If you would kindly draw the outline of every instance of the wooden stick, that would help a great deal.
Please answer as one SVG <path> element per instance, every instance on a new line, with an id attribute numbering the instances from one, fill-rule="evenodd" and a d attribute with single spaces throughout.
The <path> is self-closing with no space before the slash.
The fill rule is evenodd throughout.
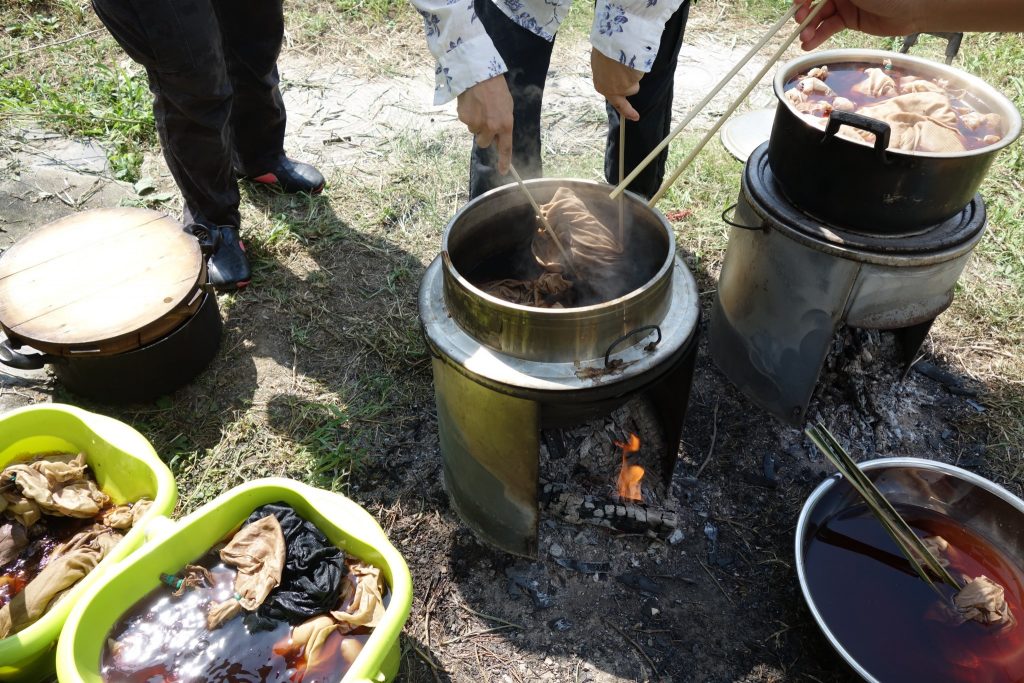
<path id="1" fill-rule="evenodd" d="M 620 183 L 625 173 L 624 168 L 625 166 L 624 155 L 626 119 L 619 113 L 619 125 L 620 129 L 619 134 L 618 176 Z M 618 233 L 620 248 L 623 244 L 624 238 L 624 199 L 620 194 L 618 200 L 619 235 Z"/>
<path id="2" fill-rule="evenodd" d="M 570 256 L 563 246 L 554 230 L 541 211 L 539 206 L 527 187 L 514 167 L 510 164 L 509 168 L 511 173 L 521 189 L 527 197 L 533 209 L 551 238 L 554 242 L 565 262 L 567 268 L 574 276 L 579 277 L 574 267 Z"/>
<path id="3" fill-rule="evenodd" d="M 661 187 L 649 203 L 652 208 L 664 195 L 670 187 L 724 124 L 732 114 L 747 97 L 782 55 L 797 38 L 802 30 L 814 20 L 828 2 L 822 0 L 790 36 L 784 42 L 769 59 L 765 65 L 696 146 L 676 169 L 670 177 L 664 181 Z"/>
<path id="4" fill-rule="evenodd" d="M 796 13 L 798 6 L 794 4 L 762 37 L 746 54 L 707 94 L 700 102 L 690 109 L 686 116 L 649 154 L 624 180 L 620 174 L 618 186 L 609 194 L 613 200 L 625 190 L 626 186 L 634 180 L 704 108 L 764 46 Z"/>

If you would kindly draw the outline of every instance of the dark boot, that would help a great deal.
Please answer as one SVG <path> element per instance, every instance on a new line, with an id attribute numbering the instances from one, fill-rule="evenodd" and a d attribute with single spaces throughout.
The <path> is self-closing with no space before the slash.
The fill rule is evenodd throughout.
<path id="1" fill-rule="evenodd" d="M 251 268 L 245 252 L 245 247 L 238 235 L 238 230 L 231 226 L 207 226 L 200 224 L 191 224 L 184 229 L 196 236 L 204 253 L 208 255 L 207 266 L 207 281 L 219 292 L 240 290 L 249 285 L 251 278 Z"/>
<path id="2" fill-rule="evenodd" d="M 282 155 L 271 167 L 254 174 L 240 173 L 242 177 L 252 182 L 277 187 L 284 193 L 299 193 L 318 194 L 323 190 L 325 183 L 324 177 L 316 168 L 309 164 L 293 161 Z"/>

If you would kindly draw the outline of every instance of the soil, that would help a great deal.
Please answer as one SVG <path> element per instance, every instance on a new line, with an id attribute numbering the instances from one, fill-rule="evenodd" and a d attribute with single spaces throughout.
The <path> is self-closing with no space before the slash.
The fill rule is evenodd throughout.
<path id="1" fill-rule="evenodd" d="M 380 288 L 380 274 L 411 263 L 408 255 L 382 244 L 328 247 L 315 254 L 318 263 L 293 262 L 261 277 L 294 296 L 283 301 L 255 290 L 233 298 L 221 356 L 197 384 L 175 396 L 176 416 L 163 407 L 117 413 L 164 446 L 179 438 L 208 455 L 211 469 L 225 488 L 265 470 L 264 462 L 231 460 L 239 441 L 257 438 L 276 445 L 277 432 L 221 432 L 228 416 L 253 405 L 282 433 L 305 419 L 318 427 L 325 419 L 314 400 L 320 387 L 351 386 L 355 370 L 334 361 L 341 355 L 363 360 L 362 373 L 390 371 L 416 387 L 361 438 L 372 459 L 346 492 L 376 516 L 411 568 L 415 589 L 412 613 L 402 636 L 402 681 L 571 681 L 578 682 L 663 681 L 756 683 L 857 680 L 819 632 L 802 599 L 793 564 L 793 530 L 804 499 L 832 471 L 799 430 L 778 423 L 747 401 L 710 362 L 703 333 L 679 457 L 669 496 L 678 503 L 680 533 L 668 541 L 543 519 L 538 559 L 516 558 L 479 542 L 454 513 L 445 494 L 428 364 L 421 358 L 407 368 L 383 368 L 374 358 L 374 341 L 349 332 L 366 316 L 392 315 L 408 328 L 416 326 L 415 291 L 424 260 L 412 258 L 411 278 L 385 312 L 364 293 Z M 976 399 L 912 370 L 904 379 L 893 334 L 844 329 L 837 337 L 811 405 L 810 418 L 831 428 L 858 459 L 898 455 L 933 458 L 991 476 L 983 430 L 966 428 L 984 407 Z M 457 126 L 452 109 L 429 108 L 429 81 L 397 78 L 373 97 L 376 114 L 338 119 L 351 76 L 284 56 L 281 66 L 285 76 L 317 87 L 288 89 L 290 150 L 311 150 L 328 172 L 360 160 L 373 173 L 370 139 L 388 135 L 388 127 Z M 103 179 L 104 196 L 77 194 L 65 201 L 61 185 L 36 196 L 29 163 L 11 186 L 1 187 L 4 228 L 39 225 L 57 215 L 131 196 L 130 188 Z M 706 40 L 686 49 L 677 110 L 696 99 L 743 52 Z M 16 377 L 0 374 L 0 408 L 52 398 L 54 387 L 43 372 Z M 332 325 L 332 333 L 298 348 L 289 330 L 311 323 L 314 310 Z M 192 475 L 182 492 L 184 512 L 201 500 L 207 478 Z M 553 84 L 566 99 L 590 84 L 559 72 Z M 160 189 L 170 188 L 165 169 L 155 157 L 147 163 Z M 562 123 L 551 145 L 566 143 L 574 129 Z M 715 272 L 699 272 L 702 292 L 714 288 Z M 60 177 L 83 183 L 96 177 L 76 170 Z M 314 270 L 331 274 L 327 284 L 306 283 Z M 600 571 L 574 571 L 579 562 L 599 563 Z M 1 235 L 5 247 L 14 241 L 20 227 Z M 968 393 L 985 389 L 961 380 Z M 294 474 L 286 463 L 271 473 Z M 411 101 L 412 115 L 397 105 Z"/>

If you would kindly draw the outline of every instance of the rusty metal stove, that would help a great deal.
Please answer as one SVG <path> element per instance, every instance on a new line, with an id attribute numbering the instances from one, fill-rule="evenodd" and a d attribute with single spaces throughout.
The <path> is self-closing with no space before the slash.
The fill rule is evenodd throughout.
<path id="1" fill-rule="evenodd" d="M 907 369 L 915 358 L 936 316 L 950 306 L 957 281 L 986 226 L 985 204 L 977 195 L 959 214 L 941 224 L 907 235 L 867 235 L 823 224 L 807 216 L 785 198 L 772 177 L 765 143 L 749 157 L 727 247 L 709 328 L 709 345 L 716 364 L 749 398 L 782 420 L 801 425 L 834 334 L 840 325 L 897 331 Z"/>
<path id="2" fill-rule="evenodd" d="M 693 276 L 677 256 L 671 225 L 636 196 L 627 195 L 625 209 L 631 223 L 626 233 L 652 246 L 651 277 L 629 294 L 601 305 L 557 310 L 518 306 L 485 294 L 465 277 L 476 265 L 530 241 L 535 221 L 526 199 L 514 185 L 483 194 L 461 210 L 446 227 L 442 254 L 428 267 L 419 292 L 420 317 L 431 354 L 445 486 L 460 518 L 482 539 L 512 554 L 535 556 L 537 541 L 541 430 L 578 424 L 605 414 L 641 394 L 652 403 L 667 444 L 660 461 L 666 485 L 673 474 L 693 374 L 700 312 L 697 287 Z M 581 181 L 548 179 L 527 182 L 539 203 L 547 202 L 558 187 L 569 186 L 588 202 L 607 202 L 608 185 Z"/>

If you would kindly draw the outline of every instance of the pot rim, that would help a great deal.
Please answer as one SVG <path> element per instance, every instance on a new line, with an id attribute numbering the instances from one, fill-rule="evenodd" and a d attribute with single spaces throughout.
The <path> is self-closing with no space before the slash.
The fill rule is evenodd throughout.
<path id="1" fill-rule="evenodd" d="M 883 683 L 870 674 L 843 646 L 820 613 L 812 596 L 806 575 L 803 542 L 808 530 L 809 519 L 815 508 L 828 491 L 843 478 L 837 473 L 822 481 L 807 498 L 801 510 L 795 532 L 794 548 L 797 573 L 801 591 L 804 601 L 818 626 L 832 646 L 849 666 L 868 683 Z M 927 459 L 911 457 L 893 457 L 876 459 L 859 463 L 858 467 L 863 471 L 892 468 L 917 468 L 946 474 L 970 483 L 1001 499 L 1024 514 L 1024 501 L 1003 487 L 985 478 L 953 465 Z"/>
<path id="2" fill-rule="evenodd" d="M 774 91 L 780 105 L 784 106 L 805 125 L 811 127 L 784 95 L 785 84 L 792 76 L 815 66 L 854 62 L 870 62 L 891 59 L 894 65 L 917 67 L 919 72 L 923 69 L 925 73 L 937 72 L 964 86 L 973 95 L 1009 122 L 1006 134 L 997 142 L 981 148 L 959 152 L 909 152 L 904 150 L 886 149 L 887 154 L 910 158 L 955 158 L 979 156 L 996 152 L 1010 145 L 1022 134 L 1022 117 L 1013 102 L 997 89 L 978 77 L 950 66 L 912 55 L 882 50 L 868 49 L 837 49 L 809 53 L 784 64 L 777 69 L 773 82 Z M 840 138 L 844 141 L 871 149 L 872 145 L 864 141 Z"/>
<path id="3" fill-rule="evenodd" d="M 675 233 L 666 217 L 655 207 L 650 206 L 638 195 L 627 190 L 622 195 L 629 202 L 650 211 L 664 230 L 669 248 L 659 269 L 641 286 L 617 298 L 587 306 L 557 309 L 537 307 L 513 303 L 487 293 L 470 282 L 455 266 L 450 256 L 448 244 L 450 232 L 454 224 L 464 214 L 501 192 L 506 192 L 517 183 L 510 183 L 491 190 L 475 198 L 462 207 L 449 221 L 445 227 L 442 239 L 441 259 L 450 276 L 463 288 L 500 309 L 527 313 L 534 317 L 556 319 L 570 315 L 576 317 L 585 317 L 589 314 L 604 314 L 607 310 L 645 296 L 652 286 L 670 274 L 673 268 L 677 247 Z M 598 189 L 605 188 L 610 192 L 614 187 L 607 183 L 583 179 L 555 177 L 546 177 L 523 181 L 527 187 L 561 183 L 591 186 Z"/>

